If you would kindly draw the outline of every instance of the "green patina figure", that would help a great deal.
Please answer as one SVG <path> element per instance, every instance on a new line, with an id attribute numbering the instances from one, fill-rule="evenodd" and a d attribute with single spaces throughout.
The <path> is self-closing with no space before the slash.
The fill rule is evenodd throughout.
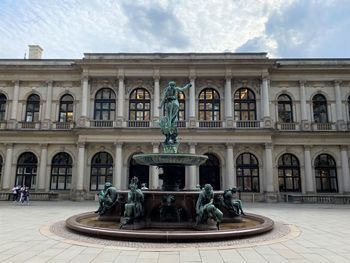
<path id="1" fill-rule="evenodd" d="M 164 144 L 164 153 L 177 153 L 177 149 L 178 145 L 177 140 L 177 125 L 179 108 L 178 93 L 187 89 L 193 86 L 189 83 L 182 87 L 176 87 L 176 83 L 174 81 L 170 81 L 165 89 L 159 108 L 160 110 L 163 106 L 165 110 L 165 116 L 160 119 L 159 124 L 162 132 L 166 137 Z"/>
<path id="2" fill-rule="evenodd" d="M 223 206 L 227 209 L 231 216 L 234 216 L 245 215 L 244 211 L 243 213 L 242 202 L 236 196 L 237 189 L 234 187 L 232 188 L 226 189 L 224 192 L 222 202 Z"/>
<path id="3" fill-rule="evenodd" d="M 133 177 L 129 186 L 130 190 L 128 194 L 128 197 L 126 205 L 125 203 L 124 217 L 122 222 L 121 223 L 121 227 L 124 225 L 133 223 L 134 221 L 139 219 L 142 218 L 143 214 L 143 209 L 144 195 L 142 191 L 138 188 L 138 179 L 137 177 Z"/>
<path id="4" fill-rule="evenodd" d="M 214 205 L 214 197 L 213 188 L 210 184 L 206 184 L 203 189 L 199 195 L 196 205 L 196 213 L 197 217 L 196 220 L 196 224 L 207 224 L 208 220 L 213 220 L 217 222 L 217 225 L 221 222 L 223 217 L 223 213 Z"/>
<path id="5" fill-rule="evenodd" d="M 99 203 L 99 207 L 97 211 L 94 212 L 97 213 L 102 216 L 103 215 L 107 212 L 111 210 L 110 209 L 118 203 L 118 193 L 116 188 L 112 186 L 113 185 L 109 182 L 106 182 L 103 190 L 101 190 L 98 194 Z"/>

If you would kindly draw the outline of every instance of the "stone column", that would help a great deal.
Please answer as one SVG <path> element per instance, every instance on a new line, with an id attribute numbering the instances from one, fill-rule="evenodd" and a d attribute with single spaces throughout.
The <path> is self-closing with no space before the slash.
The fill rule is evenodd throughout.
<path id="1" fill-rule="evenodd" d="M 272 121 L 270 115 L 270 109 L 269 94 L 268 90 L 269 84 L 269 79 L 267 75 L 263 75 L 262 80 L 261 88 L 263 112 L 264 127 L 267 128 L 271 128 L 272 126 Z"/>
<path id="2" fill-rule="evenodd" d="M 45 189 L 46 170 L 47 166 L 47 155 L 48 153 L 47 146 L 48 148 L 47 144 L 42 144 L 41 147 L 41 152 L 40 163 L 38 181 L 38 188 L 39 192 L 40 190 L 44 191 Z"/>
<path id="3" fill-rule="evenodd" d="M 226 185 L 224 186 L 225 190 L 227 188 L 231 188 L 235 186 L 236 186 L 236 181 L 234 168 L 233 151 L 233 145 L 231 144 L 227 144 L 226 147 L 226 177 L 225 182 L 226 180 Z"/>
<path id="4" fill-rule="evenodd" d="M 114 175 L 113 182 L 115 186 L 117 189 L 121 189 L 122 187 L 122 180 L 123 162 L 123 155 L 122 148 L 123 144 L 120 142 L 115 142 L 115 160 Z"/>
<path id="5" fill-rule="evenodd" d="M 150 185 L 148 187 L 151 189 L 159 189 L 159 169 L 155 166 L 151 166 L 151 172 Z M 159 143 L 157 142 L 153 143 L 152 142 L 153 149 L 153 153 L 159 153 Z"/>
<path id="6" fill-rule="evenodd" d="M 13 129 L 17 128 L 16 127 L 17 121 L 18 101 L 19 97 L 19 81 L 14 81 L 14 89 L 12 101 L 12 105 L 11 109 L 10 120 L 7 125 L 8 125 L 8 128 Z"/>
<path id="7" fill-rule="evenodd" d="M 190 77 L 190 82 L 192 85 L 191 89 L 190 87 L 189 90 L 189 127 L 194 128 L 196 127 L 196 106 L 195 89 L 195 77 L 193 76 Z"/>
<path id="8" fill-rule="evenodd" d="M 342 104 L 341 91 L 340 87 L 341 81 L 336 81 L 334 82 L 335 86 L 335 90 L 336 106 L 337 128 L 338 127 L 339 130 L 344 130 L 346 129 L 346 125 L 343 117 Z"/>
<path id="9" fill-rule="evenodd" d="M 77 170 L 76 189 L 78 191 L 83 191 L 84 189 L 84 178 L 85 164 L 86 166 L 85 159 L 85 143 L 83 142 L 79 142 L 77 146 L 78 146 L 78 159 Z"/>
<path id="10" fill-rule="evenodd" d="M 196 188 L 196 166 L 194 165 L 188 167 L 188 174 L 186 174 L 186 189 L 191 190 L 197 189 Z M 196 143 L 189 143 L 189 153 L 192 154 L 196 154 Z"/>
<path id="11" fill-rule="evenodd" d="M 306 97 L 305 84 L 307 82 L 303 81 L 299 81 L 300 89 L 300 98 L 301 116 L 301 120 L 302 130 L 310 130 L 311 127 L 309 123 L 307 111 Z"/>
<path id="12" fill-rule="evenodd" d="M 3 178 L 2 187 L 3 190 L 7 190 L 10 189 L 10 182 L 12 166 L 13 145 L 12 143 L 11 143 L 7 144 L 6 143 L 7 148 L 6 150 L 5 163 L 4 174 Z"/>
<path id="13" fill-rule="evenodd" d="M 52 99 L 52 95 L 53 81 L 49 81 L 48 83 L 47 81 L 47 91 L 45 113 L 44 118 L 44 122 L 42 122 L 41 127 L 41 128 L 45 129 L 49 129 L 51 124 L 51 117 Z"/>
<path id="14" fill-rule="evenodd" d="M 118 127 L 122 127 L 124 123 L 125 118 L 124 117 L 125 91 L 124 78 L 124 74 L 123 70 L 119 70 L 118 73 L 118 83 L 119 81 L 118 90 L 118 102 L 117 125 Z"/>
<path id="15" fill-rule="evenodd" d="M 274 193 L 275 192 L 274 181 L 273 170 L 272 151 L 272 144 L 270 143 L 266 143 L 265 146 L 265 166 L 264 164 L 265 170 L 265 174 L 266 182 L 265 180 L 266 186 L 266 192 L 270 193 Z"/>
<path id="16" fill-rule="evenodd" d="M 227 77 L 226 75 L 225 92 L 225 109 L 226 127 L 228 128 L 232 128 L 233 126 L 232 109 L 232 105 L 231 82 L 231 77 L 229 74 Z"/>
<path id="17" fill-rule="evenodd" d="M 341 146 L 341 166 L 343 182 L 343 190 L 345 193 L 349 193 L 350 191 L 350 177 L 349 170 L 348 151 L 348 147 L 346 146 Z"/>
<path id="18" fill-rule="evenodd" d="M 154 121 L 158 121 L 159 119 L 160 114 L 160 110 L 158 108 L 160 104 L 160 92 L 159 83 L 160 79 L 159 75 L 155 75 L 154 78 L 154 93 L 153 110 L 153 117 Z"/>
<path id="19" fill-rule="evenodd" d="M 304 151 L 305 173 L 306 191 L 308 193 L 314 193 L 315 189 L 314 188 L 313 177 L 312 172 L 311 153 L 310 154 L 311 148 L 311 146 L 304 146 Z"/>
<path id="20" fill-rule="evenodd" d="M 81 109 L 81 115 L 79 119 L 78 126 L 81 127 L 85 127 L 87 126 L 88 114 L 88 101 L 90 92 L 89 91 L 89 80 L 88 76 L 83 76 L 82 80 L 81 81 L 82 88 Z"/>

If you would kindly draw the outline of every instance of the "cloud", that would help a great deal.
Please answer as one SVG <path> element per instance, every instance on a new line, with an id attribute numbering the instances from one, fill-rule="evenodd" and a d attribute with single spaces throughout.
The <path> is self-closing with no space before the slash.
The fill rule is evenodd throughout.
<path id="1" fill-rule="evenodd" d="M 302 0 L 208 0 L 204 1 L 180 0 L 52 0 L 41 1 L 32 0 L 0 0 L 0 58 L 22 58 L 28 44 L 40 44 L 44 50 L 44 58 L 81 58 L 84 52 L 102 52 L 107 53 L 130 52 L 203 52 L 246 51 L 255 52 L 268 51 L 270 56 L 294 57 L 327 56 L 344 56 L 350 52 L 346 45 L 349 41 L 348 29 L 350 25 L 348 13 L 350 2 L 346 0 Z"/>

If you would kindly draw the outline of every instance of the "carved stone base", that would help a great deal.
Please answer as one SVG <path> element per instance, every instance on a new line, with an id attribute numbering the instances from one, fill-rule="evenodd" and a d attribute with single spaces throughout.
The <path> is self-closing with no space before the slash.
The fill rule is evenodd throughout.
<path id="1" fill-rule="evenodd" d="M 189 125 L 188 123 L 189 127 L 190 128 L 196 128 L 196 119 L 194 118 L 190 118 L 189 121 Z"/>
<path id="2" fill-rule="evenodd" d="M 264 128 L 273 128 L 273 122 L 271 118 L 269 117 L 264 117 L 263 120 L 264 124 Z"/>
<path id="3" fill-rule="evenodd" d="M 342 131 L 346 131 L 347 126 L 344 120 L 338 120 L 337 123 L 337 130 Z"/>
<path id="4" fill-rule="evenodd" d="M 41 122 L 41 129 L 45 130 L 49 130 L 51 127 L 51 121 L 49 120 L 43 120 L 45 121 Z"/>
<path id="5" fill-rule="evenodd" d="M 80 117 L 77 121 L 77 127 L 79 128 L 83 128 L 88 127 L 88 118 L 86 117 Z"/>
<path id="6" fill-rule="evenodd" d="M 122 117 L 117 117 L 116 122 L 116 127 L 121 127 L 119 128 L 124 127 L 124 118 Z"/>
<path id="7" fill-rule="evenodd" d="M 7 123 L 7 127 L 5 128 L 10 129 L 16 129 L 17 127 L 17 121 L 15 120 L 9 120 Z"/>
<path id="8" fill-rule="evenodd" d="M 304 119 L 301 123 L 301 130 L 305 131 L 309 131 L 311 130 L 311 126 L 310 122 L 309 122 L 305 120 Z"/>
<path id="9" fill-rule="evenodd" d="M 226 118 L 226 128 L 233 128 L 234 126 L 233 118 Z"/>

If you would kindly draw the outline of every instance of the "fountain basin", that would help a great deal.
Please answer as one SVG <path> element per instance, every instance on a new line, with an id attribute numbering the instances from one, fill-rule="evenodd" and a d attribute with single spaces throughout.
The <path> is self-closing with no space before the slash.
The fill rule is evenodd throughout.
<path id="1" fill-rule="evenodd" d="M 132 157 L 136 162 L 143 165 L 160 166 L 164 166 L 168 165 L 175 166 L 184 166 L 199 165 L 206 161 L 209 157 L 205 155 L 200 155 L 181 153 L 148 153 L 146 154 L 136 154 Z"/>
<path id="2" fill-rule="evenodd" d="M 72 216 L 66 220 L 66 226 L 70 229 L 74 231 L 85 235 L 122 240 L 164 242 L 174 242 L 179 241 L 183 242 L 219 240 L 240 238 L 259 234 L 267 232 L 271 230 L 274 224 L 272 220 L 266 217 L 254 214 L 248 214 L 243 218 L 243 222 L 239 223 L 224 223 L 220 224 L 221 230 L 213 231 L 197 231 L 193 229 L 191 224 L 184 224 L 181 228 L 173 226 L 172 228 L 160 229 L 155 225 L 150 224 L 147 228 L 135 231 L 131 230 L 118 229 L 118 222 L 113 222 L 99 221 L 97 216 L 92 212 Z"/>

